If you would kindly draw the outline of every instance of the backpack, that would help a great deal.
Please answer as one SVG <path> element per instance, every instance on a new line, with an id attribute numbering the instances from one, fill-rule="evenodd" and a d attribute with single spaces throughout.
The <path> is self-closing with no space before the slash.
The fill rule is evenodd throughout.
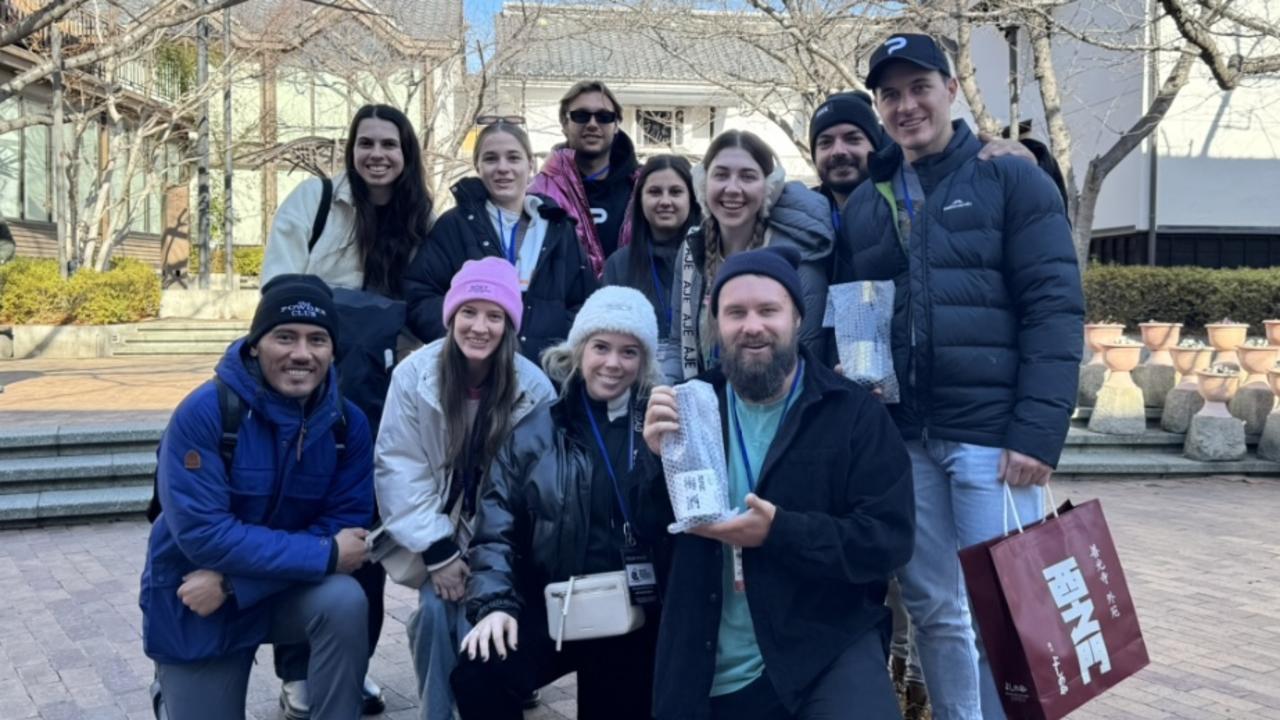
<path id="1" fill-rule="evenodd" d="M 221 422 L 221 433 L 219 443 L 219 454 L 226 473 L 230 474 L 234 455 L 238 440 L 238 432 L 249 410 L 244 404 L 242 398 L 219 378 L 215 377 L 213 381 L 217 391 L 217 399 Z M 339 462 L 341 462 L 346 449 L 347 431 L 347 422 L 345 413 L 340 413 L 339 418 L 332 428 Z M 162 511 L 158 494 L 158 477 L 159 461 L 153 476 L 153 493 L 146 512 L 146 518 L 153 524 Z M 159 459 L 159 448 L 157 448 L 157 462 Z M 340 396 L 339 401 L 341 407 L 342 401 Z"/>

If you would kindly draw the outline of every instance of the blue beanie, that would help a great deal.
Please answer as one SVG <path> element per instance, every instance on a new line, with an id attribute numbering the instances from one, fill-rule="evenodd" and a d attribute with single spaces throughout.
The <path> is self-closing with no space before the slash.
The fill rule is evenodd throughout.
<path id="1" fill-rule="evenodd" d="M 758 275 L 767 277 L 780 283 L 787 291 L 801 316 L 803 316 L 805 308 L 801 281 L 797 269 L 800 263 L 800 253 L 792 247 L 779 247 L 775 246 L 737 253 L 726 259 L 717 273 L 711 297 L 711 311 L 713 316 L 718 315 L 718 300 L 721 289 L 732 278 L 742 275 Z"/>

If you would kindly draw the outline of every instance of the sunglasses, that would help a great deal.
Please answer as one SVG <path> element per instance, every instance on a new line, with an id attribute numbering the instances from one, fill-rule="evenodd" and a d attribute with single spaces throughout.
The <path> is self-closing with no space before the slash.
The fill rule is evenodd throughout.
<path id="1" fill-rule="evenodd" d="M 524 117 L 511 115 L 507 116 L 499 115 L 480 115 L 475 118 L 475 124 L 481 126 L 486 126 L 500 123 L 516 125 L 522 125 L 526 122 Z"/>
<path id="2" fill-rule="evenodd" d="M 568 113 L 568 118 L 576 124 L 583 125 L 589 123 L 593 116 L 599 124 L 605 125 L 614 123 L 619 118 L 616 112 L 608 110 L 601 110 L 593 112 L 586 110 L 573 110 Z"/>

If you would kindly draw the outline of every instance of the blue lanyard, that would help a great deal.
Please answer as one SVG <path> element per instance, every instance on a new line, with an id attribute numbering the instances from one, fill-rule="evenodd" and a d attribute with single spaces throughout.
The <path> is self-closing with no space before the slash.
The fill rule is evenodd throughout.
<path id="1" fill-rule="evenodd" d="M 611 166 L 607 166 L 602 169 L 594 173 L 585 176 L 583 181 L 592 182 L 597 181 L 608 173 Z"/>
<path id="2" fill-rule="evenodd" d="M 831 213 L 831 217 L 834 229 L 837 233 L 840 232 L 842 223 L 840 210 L 832 208 Z"/>
<path id="3" fill-rule="evenodd" d="M 904 198 L 906 211 L 910 220 L 914 221 L 914 205 L 905 177 L 905 167 L 900 167 L 900 176 Z"/>
<path id="4" fill-rule="evenodd" d="M 624 535 L 629 543 L 633 542 L 631 533 L 633 527 L 625 500 L 621 492 L 619 483 L 600 430 L 589 403 L 585 384 L 580 387 L 583 407 L 591 426 L 596 443 L 608 474 L 611 480 L 624 520 Z M 634 470 L 635 458 L 634 439 L 635 433 L 631 423 L 631 412 L 628 410 L 628 438 L 629 442 L 628 457 L 628 473 Z"/>
<path id="5" fill-rule="evenodd" d="M 519 223 L 518 218 L 511 228 L 509 240 L 504 249 L 507 260 L 514 266 L 516 263 L 517 256 L 516 239 Z M 497 216 L 499 238 L 501 243 L 503 232 L 503 223 L 501 211 L 498 211 Z"/>
<path id="6" fill-rule="evenodd" d="M 756 484 L 755 474 L 753 470 L 742 431 L 740 419 L 737 410 L 734 392 L 729 392 L 729 401 L 742 460 L 747 475 L 749 490 L 754 492 Z M 782 417 L 779 421 L 780 428 L 797 394 L 801 379 L 804 372 L 804 361 L 801 360 L 788 395 L 785 402 Z"/>
<path id="7" fill-rule="evenodd" d="M 660 278 L 656 265 L 656 260 L 651 241 L 648 250 L 655 293 L 661 306 L 660 308 L 665 314 L 668 326 L 672 323 L 673 319 L 672 314 L 672 309 L 666 289 Z"/>

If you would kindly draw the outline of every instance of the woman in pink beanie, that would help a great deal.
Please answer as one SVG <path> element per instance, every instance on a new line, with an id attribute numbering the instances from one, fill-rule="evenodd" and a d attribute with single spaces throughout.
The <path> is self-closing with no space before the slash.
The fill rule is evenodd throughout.
<path id="1" fill-rule="evenodd" d="M 553 387 L 536 365 L 518 352 L 523 306 L 516 268 L 501 258 L 491 257 L 465 262 L 453 278 L 443 300 L 443 322 L 448 334 L 413 353 L 394 370 L 375 450 L 375 485 L 384 527 L 395 543 L 420 559 L 419 607 L 410 618 L 408 630 L 424 720 L 453 718 L 453 700 L 449 682 L 460 640 L 469 630 L 460 604 L 470 572 L 465 556 L 479 497 L 497 450 L 536 408 L 555 399 Z"/>

